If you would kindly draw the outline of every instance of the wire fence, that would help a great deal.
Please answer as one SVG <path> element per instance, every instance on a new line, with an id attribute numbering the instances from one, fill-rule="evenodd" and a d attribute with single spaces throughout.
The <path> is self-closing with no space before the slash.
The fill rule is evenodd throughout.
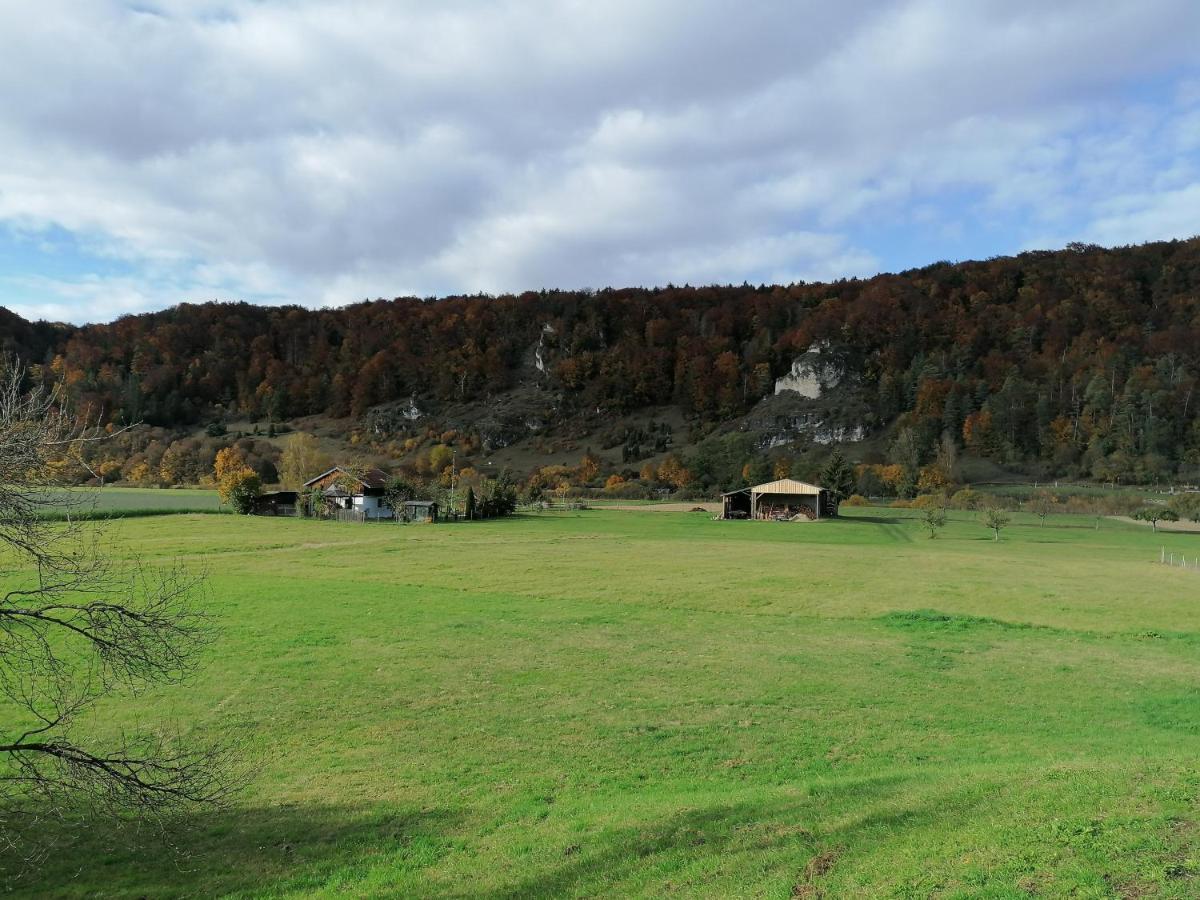
<path id="1" fill-rule="evenodd" d="M 573 511 L 591 508 L 585 499 L 575 498 L 562 500 L 548 501 L 541 501 L 517 505 L 516 512 L 521 513 L 537 513 L 553 511 Z"/>
<path id="2" fill-rule="evenodd" d="M 1189 570 L 1200 572 L 1200 556 L 1195 556 L 1190 558 L 1184 553 L 1167 552 L 1163 546 L 1160 553 L 1160 564 L 1172 567 L 1177 567 Z"/>

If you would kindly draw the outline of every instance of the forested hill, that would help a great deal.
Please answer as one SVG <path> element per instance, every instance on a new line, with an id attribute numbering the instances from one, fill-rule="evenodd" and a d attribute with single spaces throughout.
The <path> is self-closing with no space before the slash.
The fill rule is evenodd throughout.
<path id="1" fill-rule="evenodd" d="M 503 441 L 520 440 L 521 427 L 543 431 L 582 417 L 622 418 L 649 408 L 676 407 L 700 434 L 736 420 L 742 429 L 761 428 L 766 446 L 790 439 L 849 440 L 911 426 L 927 449 L 948 433 L 971 453 L 1011 463 L 1039 461 L 1044 469 L 1101 477 L 1150 477 L 1195 464 L 1200 456 L 1200 404 L 1194 394 L 1200 367 L 1200 239 L 1114 249 L 1086 246 L 959 264 L 940 263 L 894 275 L 818 284 L 533 292 L 495 297 L 402 298 L 321 310 L 228 303 L 192 304 L 86 327 L 30 324 L 0 309 L 1 346 L 35 364 L 35 377 L 64 379 L 78 400 L 115 418 L 173 427 L 225 417 L 282 421 L 305 415 L 371 417 L 375 429 L 399 429 L 471 402 L 502 408 L 505 398 L 521 398 Z M 776 384 L 799 361 L 796 380 L 816 387 L 776 395 Z"/>

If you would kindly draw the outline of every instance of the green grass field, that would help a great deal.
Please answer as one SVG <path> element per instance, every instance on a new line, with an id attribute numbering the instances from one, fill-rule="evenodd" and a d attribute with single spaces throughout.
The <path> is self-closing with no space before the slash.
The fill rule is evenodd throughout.
<path id="1" fill-rule="evenodd" d="M 181 722 L 240 741 L 250 781 L 231 809 L 198 817 L 178 838 L 178 853 L 101 830 L 52 859 L 31 891 L 70 897 L 268 896 L 543 897 L 571 896 L 902 897 L 1196 897 L 1200 890 L 1200 573 L 1158 566 L 1159 550 L 1199 555 L 1200 534 L 1151 534 L 1148 529 L 1062 516 L 1043 527 L 1020 515 L 998 544 L 968 513 L 957 513 L 938 540 L 927 539 L 910 511 L 866 508 L 837 521 L 798 525 L 712 521 L 706 514 L 594 511 L 449 526 L 360 525 L 191 515 L 115 521 L 111 532 L 129 551 L 208 568 L 209 602 L 223 629 L 206 668 L 188 686 L 106 706 L 92 727 L 103 733 L 147 718 Z"/>
<path id="2" fill-rule="evenodd" d="M 68 505 L 73 509 L 120 515 L 158 515 L 166 513 L 205 512 L 216 512 L 222 509 L 216 490 L 187 488 L 171 489 L 106 486 L 102 489 L 82 488 L 70 491 L 67 495 L 73 501 Z"/>

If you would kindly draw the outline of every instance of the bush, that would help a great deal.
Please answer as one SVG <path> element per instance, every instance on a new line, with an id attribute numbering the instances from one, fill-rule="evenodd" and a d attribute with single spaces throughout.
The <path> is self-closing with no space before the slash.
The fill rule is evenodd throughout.
<path id="1" fill-rule="evenodd" d="M 1200 522 L 1200 493 L 1187 493 L 1174 496 L 1168 503 L 1168 507 L 1181 519 L 1185 518 L 1195 522 Z"/>
<path id="2" fill-rule="evenodd" d="M 507 472 L 502 472 L 498 478 L 485 480 L 481 487 L 481 495 L 478 499 L 476 507 L 479 515 L 484 518 L 489 518 L 507 516 L 515 512 L 517 504 L 517 490 Z"/>
<path id="3" fill-rule="evenodd" d="M 606 480 L 604 488 L 606 492 L 613 492 L 618 491 L 626 484 L 626 480 L 619 474 L 611 474 Z"/>
<path id="4" fill-rule="evenodd" d="M 605 495 L 610 498 L 619 499 L 653 499 L 655 495 L 652 489 L 638 481 L 627 481 L 617 487 L 605 490 Z"/>
<path id="5" fill-rule="evenodd" d="M 908 509 L 913 507 L 913 501 L 904 499 L 898 499 L 891 502 L 889 505 L 892 508 Z"/>
<path id="6" fill-rule="evenodd" d="M 944 494 L 921 494 L 911 501 L 911 508 L 924 510 L 939 509 L 944 509 L 949 501 Z"/>
<path id="7" fill-rule="evenodd" d="M 1103 514 L 1099 500 L 1081 495 L 1069 495 L 1062 501 L 1062 509 L 1067 513 L 1079 515 L 1099 515 Z"/>
<path id="8" fill-rule="evenodd" d="M 951 497 L 949 503 L 952 508 L 971 511 L 978 509 L 980 507 L 983 497 L 981 493 L 970 488 L 964 488 L 955 492 Z"/>
<path id="9" fill-rule="evenodd" d="M 255 507 L 255 502 L 261 491 L 260 477 L 251 470 L 246 470 L 232 476 L 227 481 L 228 495 L 228 501 L 236 512 L 243 515 L 251 513 Z"/>
<path id="10" fill-rule="evenodd" d="M 858 470 L 857 488 L 859 496 L 875 496 L 894 495 L 894 488 L 887 484 L 877 471 L 879 467 L 870 465 L 859 465 Z"/>
<path id="11" fill-rule="evenodd" d="M 855 493 L 842 502 L 841 505 L 853 507 L 862 507 L 869 506 L 870 502 L 867 498 L 860 494 Z"/>

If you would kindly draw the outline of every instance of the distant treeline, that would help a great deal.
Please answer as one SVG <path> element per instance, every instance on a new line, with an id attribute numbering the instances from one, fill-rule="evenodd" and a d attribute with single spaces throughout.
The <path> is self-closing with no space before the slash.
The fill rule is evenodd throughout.
<path id="1" fill-rule="evenodd" d="M 377 404 L 414 398 L 419 405 L 486 399 L 521 385 L 546 391 L 563 420 L 599 410 L 618 417 L 652 406 L 677 405 L 699 426 L 736 419 L 768 394 L 797 354 L 816 344 L 847 373 L 845 388 L 866 404 L 868 433 L 911 427 L 927 460 L 946 434 L 972 454 L 1015 465 L 1036 463 L 1041 471 L 1110 480 L 1151 481 L 1200 464 L 1200 421 L 1195 391 L 1200 364 L 1200 239 L 1114 249 L 1086 246 L 959 264 L 940 263 L 895 275 L 825 284 L 548 291 L 493 297 L 403 298 L 321 310 L 228 303 L 191 304 L 84 328 L 26 322 L 6 312 L 0 319 L 0 347 L 36 364 L 33 378 L 64 380 L 77 401 L 114 419 L 174 427 L 230 416 L 279 421 L 303 415 L 360 416 Z"/>

